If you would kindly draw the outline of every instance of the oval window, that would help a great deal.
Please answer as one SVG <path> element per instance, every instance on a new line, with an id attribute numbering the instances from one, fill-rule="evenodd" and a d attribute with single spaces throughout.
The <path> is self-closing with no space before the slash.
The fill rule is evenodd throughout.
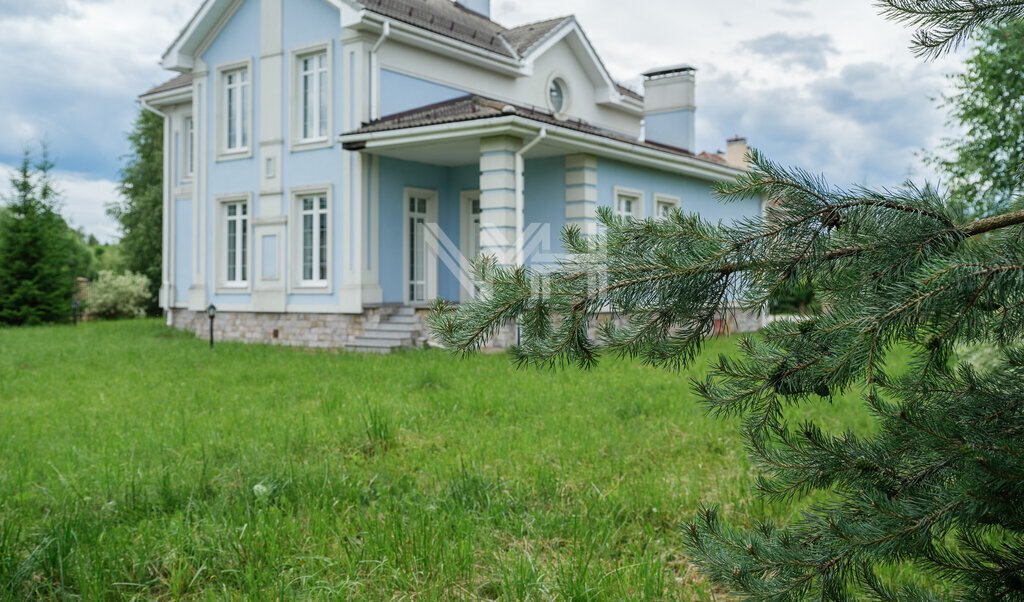
<path id="1" fill-rule="evenodd" d="M 560 113 L 565 107 L 565 92 L 563 84 L 560 79 L 556 79 L 551 82 L 549 92 L 549 98 L 551 107 L 556 113 Z"/>

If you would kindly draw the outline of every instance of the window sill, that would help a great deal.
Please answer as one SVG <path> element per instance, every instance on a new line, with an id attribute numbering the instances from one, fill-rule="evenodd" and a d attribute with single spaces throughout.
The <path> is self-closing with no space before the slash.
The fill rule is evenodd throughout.
<path id="1" fill-rule="evenodd" d="M 303 140 L 292 143 L 290 148 L 291 152 L 298 152 L 331 148 L 333 145 L 333 141 L 329 138 L 323 138 L 325 139 Z"/>
<path id="2" fill-rule="evenodd" d="M 294 294 L 328 295 L 333 294 L 333 290 L 329 283 L 300 283 L 292 285 L 290 292 Z"/>
<path id="3" fill-rule="evenodd" d="M 249 283 L 235 284 L 220 283 L 215 290 L 216 294 L 232 295 L 239 294 L 251 294 L 251 287 Z"/>
<path id="4" fill-rule="evenodd" d="M 248 149 L 225 151 L 221 151 L 217 156 L 216 161 L 221 162 L 248 159 L 253 156 L 251 148 L 246 148 Z"/>

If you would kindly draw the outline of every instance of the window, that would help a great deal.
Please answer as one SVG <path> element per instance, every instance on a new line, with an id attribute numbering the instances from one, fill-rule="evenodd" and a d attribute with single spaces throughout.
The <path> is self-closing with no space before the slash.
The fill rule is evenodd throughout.
<path id="1" fill-rule="evenodd" d="M 328 280 L 328 200 L 325 194 L 300 197 L 299 202 L 301 211 L 302 233 L 302 284 L 325 285 Z"/>
<path id="2" fill-rule="evenodd" d="M 680 199 L 669 195 L 655 194 L 655 217 L 659 219 L 667 219 L 680 205 Z"/>
<path id="3" fill-rule="evenodd" d="M 248 69 L 244 68 L 232 71 L 225 72 L 223 76 L 226 128 L 225 149 L 230 152 L 242 152 L 248 149 L 249 143 L 249 92 Z"/>
<path id="4" fill-rule="evenodd" d="M 226 235 L 226 260 L 225 281 L 228 286 L 245 286 L 248 281 L 248 216 L 247 211 L 248 203 L 244 202 L 224 203 Z"/>
<path id="5" fill-rule="evenodd" d="M 184 165 L 186 178 L 193 178 L 195 167 L 195 144 L 194 119 L 190 116 L 185 118 L 185 136 L 183 165 Z"/>
<path id="6" fill-rule="evenodd" d="M 614 191 L 614 209 L 615 215 L 626 218 L 639 219 L 643 219 L 643 192 L 639 191 L 616 187 Z"/>
<path id="7" fill-rule="evenodd" d="M 566 103 L 566 91 L 564 82 L 560 78 L 555 78 L 550 82 L 548 94 L 550 106 L 554 111 L 556 113 L 561 113 L 565 109 Z"/>
<path id="8" fill-rule="evenodd" d="M 301 138 L 303 142 L 322 140 L 328 136 L 328 83 L 327 52 L 321 52 L 299 58 L 300 74 L 300 104 L 302 113 Z"/>

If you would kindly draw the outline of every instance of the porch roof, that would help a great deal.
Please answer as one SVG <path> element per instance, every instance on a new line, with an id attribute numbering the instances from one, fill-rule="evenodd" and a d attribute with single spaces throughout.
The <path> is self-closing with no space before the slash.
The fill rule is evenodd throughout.
<path id="1" fill-rule="evenodd" d="M 684 149 L 639 139 L 598 127 L 579 119 L 560 119 L 548 111 L 537 108 L 517 105 L 477 95 L 466 96 L 391 115 L 366 123 L 361 127 L 340 137 L 345 150 L 370 150 L 386 156 L 385 147 L 404 147 L 428 145 L 436 161 L 442 161 L 443 150 L 438 143 L 468 138 L 509 133 L 528 136 L 544 129 L 548 139 L 530 156 L 540 156 L 581 151 L 573 141 L 592 140 L 605 147 L 613 146 L 633 150 L 630 162 L 651 163 L 643 157 L 659 156 L 669 161 L 684 162 L 692 168 L 707 172 L 699 175 L 712 178 L 733 177 L 739 171 L 705 155 L 700 156 Z M 470 149 L 460 149 L 460 160 L 465 160 Z M 561 144 L 554 140 L 559 132 L 563 134 Z"/>

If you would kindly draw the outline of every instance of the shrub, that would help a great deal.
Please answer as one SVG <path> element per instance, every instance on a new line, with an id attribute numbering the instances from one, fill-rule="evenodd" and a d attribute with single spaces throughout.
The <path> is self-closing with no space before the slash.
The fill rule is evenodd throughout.
<path id="1" fill-rule="evenodd" d="M 150 283 L 146 276 L 129 272 L 122 275 L 117 275 L 109 271 L 101 271 L 98 278 L 90 287 L 87 302 L 87 311 L 92 316 L 103 319 L 140 318 L 146 316 L 146 309 L 151 297 L 149 289 Z"/>

